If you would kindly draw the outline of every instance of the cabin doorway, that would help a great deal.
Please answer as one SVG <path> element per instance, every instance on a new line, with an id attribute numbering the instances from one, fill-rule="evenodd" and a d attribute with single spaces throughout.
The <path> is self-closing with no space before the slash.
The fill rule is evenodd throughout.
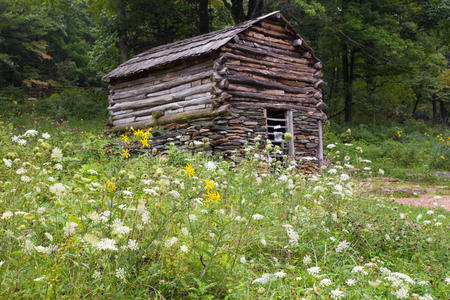
<path id="1" fill-rule="evenodd" d="M 286 155 L 293 157 L 294 155 L 293 131 L 292 112 L 291 110 L 266 109 L 266 115 L 267 137 L 272 143 L 275 146 L 279 146 L 282 153 L 274 156 L 277 158 L 280 158 Z M 285 134 L 290 133 L 293 139 L 287 140 L 285 139 Z"/>

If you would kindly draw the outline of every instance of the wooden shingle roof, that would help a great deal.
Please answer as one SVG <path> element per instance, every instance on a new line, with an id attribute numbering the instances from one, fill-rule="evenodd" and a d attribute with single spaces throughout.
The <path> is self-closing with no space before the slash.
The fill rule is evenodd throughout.
<path id="1" fill-rule="evenodd" d="M 148 50 L 124 62 L 105 76 L 104 79 L 116 79 L 136 75 L 143 72 L 160 66 L 191 57 L 200 56 L 211 52 L 217 50 L 239 34 L 258 22 L 279 13 L 280 12 L 276 11 L 266 15 L 247 21 L 243 23 L 220 30 L 197 36 L 176 42 L 159 46 Z M 279 16 L 290 28 L 294 32 L 293 28 L 283 16 Z"/>

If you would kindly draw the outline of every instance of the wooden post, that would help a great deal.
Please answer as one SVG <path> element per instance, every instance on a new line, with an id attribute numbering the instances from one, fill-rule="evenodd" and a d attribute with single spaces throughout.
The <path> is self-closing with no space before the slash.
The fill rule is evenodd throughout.
<path id="1" fill-rule="evenodd" d="M 288 155 L 293 158 L 295 153 L 294 144 L 294 139 L 293 120 L 293 112 L 292 110 L 288 110 L 289 111 L 286 111 L 287 130 L 287 132 L 291 134 L 292 137 L 290 141 L 289 139 L 288 146 Z"/>
<path id="2" fill-rule="evenodd" d="M 318 155 L 319 167 L 321 167 L 322 166 L 324 162 L 323 153 L 323 143 L 322 126 L 322 121 L 320 120 L 319 119 L 318 124 L 319 138 Z"/>

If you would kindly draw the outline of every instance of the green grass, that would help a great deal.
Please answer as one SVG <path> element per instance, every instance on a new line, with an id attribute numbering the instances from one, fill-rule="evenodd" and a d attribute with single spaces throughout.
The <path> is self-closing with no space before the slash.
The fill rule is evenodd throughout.
<path id="1" fill-rule="evenodd" d="M 450 178 L 433 175 L 437 171 L 450 171 L 450 132 L 448 128 L 442 129 L 417 121 L 410 121 L 403 124 L 386 124 L 382 126 L 372 126 L 362 125 L 351 127 L 350 130 L 334 125 L 325 129 L 325 144 L 337 144 L 337 150 L 345 151 L 352 159 L 348 163 L 358 165 L 358 158 L 362 156 L 372 162 L 373 176 L 387 176 L 407 180 L 412 180 L 426 184 L 450 184 Z M 329 158 L 343 161 L 343 155 L 334 157 L 334 150 Z M 345 143 L 354 145 L 346 147 Z M 360 147 L 359 152 L 354 149 Z M 384 171 L 378 174 L 379 169 Z"/>
<path id="2" fill-rule="evenodd" d="M 245 159 L 224 160 L 219 157 L 209 157 L 199 151 L 193 154 L 172 147 L 167 156 L 147 154 L 126 159 L 121 155 L 123 148 L 141 137 L 130 136 L 128 143 L 104 135 L 101 123 L 73 122 L 56 126 L 47 121 L 29 122 L 13 119 L 0 124 L 0 285 L 0 298 L 114 298 L 145 299 L 158 297 L 215 299 L 294 298 L 326 299 L 342 292 L 347 299 L 396 299 L 400 292 L 418 296 L 431 295 L 436 299 L 448 298 L 448 224 L 449 213 L 442 210 L 402 206 L 383 196 L 369 194 L 359 187 L 358 181 L 369 179 L 379 171 L 375 154 L 372 162 L 364 161 L 368 146 L 361 141 L 350 147 L 338 142 L 335 148 L 326 150 L 333 164 L 320 175 L 304 175 L 297 168 L 276 166 L 268 170 L 264 156 L 249 148 Z M 22 136 L 31 127 L 38 131 L 37 136 Z M 195 171 L 190 177 L 184 168 L 190 164 Z M 321 267 L 318 275 L 310 274 L 311 267 Z M 26 145 L 20 145 L 13 136 L 26 140 Z M 48 140 L 41 136 L 44 131 L 52 135 Z M 268 273 L 266 283 L 257 282 Z M 355 279 L 354 286 L 347 283 L 348 279 Z M 360 272 L 352 272 L 356 266 L 361 266 Z M 383 166 L 388 175 L 392 168 Z M 351 179 L 340 174 L 353 174 Z M 352 170 L 344 163 L 353 164 Z"/>

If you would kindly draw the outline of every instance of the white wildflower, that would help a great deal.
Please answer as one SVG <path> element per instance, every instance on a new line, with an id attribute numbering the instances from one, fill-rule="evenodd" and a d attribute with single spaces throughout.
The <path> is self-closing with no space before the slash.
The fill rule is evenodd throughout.
<path id="1" fill-rule="evenodd" d="M 329 168 L 328 173 L 332 174 L 336 174 L 337 172 L 338 171 L 334 168 L 331 169 L 330 170 Z"/>
<path id="2" fill-rule="evenodd" d="M 263 246 L 266 246 L 267 244 L 265 239 L 261 239 L 260 241 Z"/>
<path id="3" fill-rule="evenodd" d="M 409 290 L 408 286 L 404 285 L 399 289 L 392 293 L 398 298 L 396 299 L 405 299 L 409 297 Z"/>
<path id="4" fill-rule="evenodd" d="M 45 139 L 49 139 L 51 137 L 50 134 L 49 134 L 46 132 L 42 134 L 42 137 Z"/>
<path id="5" fill-rule="evenodd" d="M 282 175 L 277 179 L 283 182 L 286 182 L 288 179 L 288 177 L 284 174 Z"/>
<path id="6" fill-rule="evenodd" d="M 24 139 L 18 139 L 17 142 L 19 145 L 24 146 L 26 145 L 27 141 Z"/>
<path id="7" fill-rule="evenodd" d="M 450 278 L 448 277 L 447 276 L 444 280 L 447 285 L 450 285 Z"/>
<path id="8" fill-rule="evenodd" d="M 429 294 L 425 294 L 422 296 L 420 296 L 416 299 L 421 300 L 433 300 L 434 298 Z"/>
<path id="9" fill-rule="evenodd" d="M 192 221 L 197 221 L 197 216 L 194 214 L 190 214 L 189 216 L 189 220 Z"/>
<path id="10" fill-rule="evenodd" d="M 38 131 L 33 129 L 29 129 L 31 130 L 27 130 L 24 134 L 24 136 L 28 137 L 30 136 L 34 137 L 34 136 L 38 135 Z"/>
<path id="11" fill-rule="evenodd" d="M 31 180 L 31 178 L 25 175 L 24 175 L 22 176 L 21 177 L 21 181 L 25 182 L 26 183 L 30 182 Z"/>
<path id="12" fill-rule="evenodd" d="M 334 144 L 329 144 L 325 147 L 328 149 L 332 149 L 336 147 L 336 145 Z"/>
<path id="13" fill-rule="evenodd" d="M 417 284 L 421 286 L 425 286 L 429 285 L 429 282 L 427 281 L 419 281 Z"/>
<path id="14" fill-rule="evenodd" d="M 3 161 L 6 166 L 6 167 L 10 168 L 12 165 L 12 160 L 4 158 L 3 157 Z"/>
<path id="15" fill-rule="evenodd" d="M 125 268 L 118 268 L 117 270 L 116 268 L 115 276 L 119 279 L 123 280 L 125 279 L 125 275 L 126 273 L 124 269 Z"/>
<path id="16" fill-rule="evenodd" d="M 101 276 L 101 272 L 100 272 L 97 270 L 95 270 L 92 276 L 94 279 L 99 279 Z"/>
<path id="17" fill-rule="evenodd" d="M 208 161 L 205 165 L 205 167 L 208 171 L 213 172 L 216 170 L 216 164 L 212 161 Z"/>
<path id="18" fill-rule="evenodd" d="M 31 240 L 27 239 L 26 239 L 24 243 L 23 247 L 26 252 L 31 252 L 33 250 L 35 245 L 34 244 Z"/>
<path id="19" fill-rule="evenodd" d="M 50 192 L 58 196 L 62 196 L 66 190 L 66 187 L 61 183 L 56 183 L 50 187 Z"/>
<path id="20" fill-rule="evenodd" d="M 321 270 L 320 267 L 310 267 L 312 268 L 308 268 L 307 271 L 310 275 L 317 275 L 320 271 Z"/>
<path id="21" fill-rule="evenodd" d="M 356 284 L 356 280 L 354 279 L 348 279 L 347 281 L 346 279 L 346 284 L 349 286 L 354 286 Z"/>
<path id="22" fill-rule="evenodd" d="M 56 161 L 61 161 L 63 157 L 62 150 L 57 147 L 56 147 L 52 150 L 51 157 L 52 159 Z"/>
<path id="23" fill-rule="evenodd" d="M 56 170 L 62 170 L 63 168 L 63 166 L 62 165 L 58 163 L 59 164 L 55 164 L 54 167 Z"/>
<path id="24" fill-rule="evenodd" d="M 246 264 L 247 262 L 247 261 L 245 257 L 246 256 L 241 256 L 240 261 L 242 264 Z"/>
<path id="25" fill-rule="evenodd" d="M 343 252 L 344 250 L 350 246 L 350 243 L 345 240 L 343 241 L 341 241 L 336 248 L 336 252 L 339 253 Z"/>
<path id="26" fill-rule="evenodd" d="M 124 235 L 128 234 L 131 230 L 131 228 L 122 224 L 124 223 L 119 219 L 115 219 L 112 224 L 111 226 L 113 230 L 113 232 L 119 235 Z"/>
<path id="27" fill-rule="evenodd" d="M 180 193 L 178 191 L 172 190 L 173 191 L 169 191 L 168 194 L 177 199 L 181 197 Z"/>
<path id="28" fill-rule="evenodd" d="M 334 299 L 338 299 L 344 297 L 345 295 L 344 291 L 343 291 L 339 289 L 336 289 L 331 291 L 331 298 Z"/>
<path id="29" fill-rule="evenodd" d="M 34 248 L 37 252 L 46 254 L 50 254 L 51 253 L 53 249 L 50 247 L 39 246 L 35 246 Z"/>
<path id="30" fill-rule="evenodd" d="M 135 251 L 139 249 L 139 247 L 137 241 L 132 239 L 129 239 L 128 242 L 127 248 L 133 251 Z"/>
<path id="31" fill-rule="evenodd" d="M 188 252 L 188 247 L 186 245 L 182 245 L 181 247 L 180 245 L 180 250 L 185 253 Z"/>
<path id="32" fill-rule="evenodd" d="M 2 215 L 1 219 L 9 219 L 14 216 L 13 212 L 9 211 L 5 211 Z"/>
<path id="33" fill-rule="evenodd" d="M 184 236 L 188 236 L 189 234 L 189 232 L 187 228 L 185 227 L 183 227 L 182 230 L 181 230 Z"/>
<path id="34" fill-rule="evenodd" d="M 299 236 L 297 232 L 290 228 L 287 228 L 286 231 L 288 236 L 290 240 L 289 239 L 289 244 L 294 246 L 298 245 L 298 242 Z"/>
<path id="35" fill-rule="evenodd" d="M 319 283 L 319 285 L 323 287 L 330 286 L 332 283 L 333 282 L 329 279 L 326 278 L 322 280 Z"/>
<path id="36" fill-rule="evenodd" d="M 286 275 L 286 273 L 282 271 L 278 272 L 277 272 L 273 274 L 275 278 L 284 278 Z"/>
<path id="37" fill-rule="evenodd" d="M 50 239 L 48 240 L 53 241 L 53 236 L 49 233 L 47 232 L 46 231 L 44 235 L 48 238 L 46 239 Z"/>
<path id="38" fill-rule="evenodd" d="M 27 171 L 27 170 L 23 168 L 18 168 L 20 169 L 16 170 L 16 174 L 21 175 L 26 173 Z"/>
<path id="39" fill-rule="evenodd" d="M 264 216 L 260 214 L 255 214 L 251 217 L 255 220 L 260 220 L 264 218 Z"/>
<path id="40" fill-rule="evenodd" d="M 344 173 L 340 176 L 341 181 L 346 181 L 350 179 L 350 176 Z"/>
<path id="41" fill-rule="evenodd" d="M 44 277 L 46 276 L 43 276 L 41 277 L 36 278 L 32 281 L 39 282 L 37 281 L 41 281 L 46 278 Z"/>
<path id="42" fill-rule="evenodd" d="M 114 239 L 104 238 L 96 244 L 97 249 L 102 250 L 109 250 L 116 251 L 118 250 L 115 244 L 116 244 L 116 241 Z"/>
<path id="43" fill-rule="evenodd" d="M 261 277 L 254 280 L 253 280 L 252 284 L 258 283 L 263 284 L 267 283 L 268 281 L 273 279 L 273 275 L 268 273 L 266 273 L 261 276 Z"/>
<path id="44" fill-rule="evenodd" d="M 409 276 L 405 274 L 398 272 L 392 272 L 390 275 L 397 278 L 401 279 L 406 282 L 410 284 L 414 284 L 415 283 L 413 279 Z"/>
<path id="45" fill-rule="evenodd" d="M 308 265 L 312 262 L 312 260 L 310 256 L 309 255 L 305 255 L 303 258 L 303 264 L 307 266 Z"/>
<path id="46" fill-rule="evenodd" d="M 368 272 L 364 270 L 364 266 L 356 266 L 354 267 L 353 267 L 351 272 L 354 273 L 361 273 L 365 275 L 369 274 L 368 273 Z"/>
<path id="47" fill-rule="evenodd" d="M 77 223 L 73 222 L 67 222 L 63 230 L 64 230 L 65 235 L 68 236 L 73 235 L 75 232 L 75 230 L 78 225 Z"/>
<path id="48" fill-rule="evenodd" d="M 130 197 L 134 194 L 132 192 L 125 190 L 123 190 L 122 193 L 123 194 L 126 196 Z"/>
<path id="49" fill-rule="evenodd" d="M 177 237 L 173 237 L 171 238 L 167 240 L 166 239 L 165 246 L 166 248 L 170 248 L 171 247 L 176 243 L 178 242 L 178 238 Z"/>
<path id="50" fill-rule="evenodd" d="M 154 196 L 158 196 L 158 194 L 155 189 L 150 188 L 146 188 L 142 190 L 145 192 L 143 193 Z"/>

